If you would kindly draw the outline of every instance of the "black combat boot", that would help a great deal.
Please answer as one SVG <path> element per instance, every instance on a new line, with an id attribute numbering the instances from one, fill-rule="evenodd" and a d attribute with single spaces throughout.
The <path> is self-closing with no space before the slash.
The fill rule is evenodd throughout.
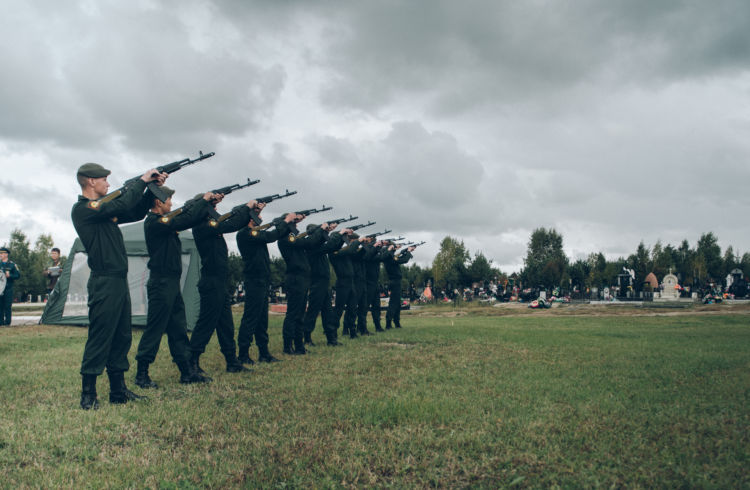
<path id="1" fill-rule="evenodd" d="M 350 328 L 349 331 L 349 335 L 351 339 L 357 338 L 358 336 L 355 328 Z"/>
<path id="2" fill-rule="evenodd" d="M 231 373 L 246 372 L 250 372 L 251 370 L 247 368 L 239 361 L 234 353 L 225 354 L 226 363 L 226 371 Z"/>
<path id="3" fill-rule="evenodd" d="M 250 358 L 249 351 L 249 347 L 243 347 L 239 349 L 239 353 L 238 358 L 239 362 L 243 364 L 253 365 L 256 363 Z"/>
<path id="4" fill-rule="evenodd" d="M 311 333 L 307 332 L 305 332 L 304 335 L 304 344 L 315 347 L 315 345 L 312 340 L 311 337 Z"/>
<path id="5" fill-rule="evenodd" d="M 337 336 L 335 333 L 331 333 L 326 335 L 327 339 L 327 345 L 330 346 L 341 346 L 342 344 L 337 340 Z"/>
<path id="6" fill-rule="evenodd" d="M 276 358 L 270 354 L 267 346 L 258 346 L 259 354 L 259 362 L 271 363 L 276 362 L 281 362 L 281 360 Z"/>
<path id="7" fill-rule="evenodd" d="M 82 388 L 80 405 L 82 409 L 87 410 L 94 409 L 96 411 L 99 407 L 96 390 L 96 384 L 97 376 L 84 374 L 82 377 Z"/>
<path id="8" fill-rule="evenodd" d="M 402 328 L 401 323 L 400 325 L 400 321 L 394 321 L 395 328 L 400 328 L 398 329 Z"/>
<path id="9" fill-rule="evenodd" d="M 140 387 L 145 389 L 152 388 L 158 388 L 157 384 L 151 380 L 148 373 L 149 363 L 142 361 L 138 361 L 137 366 L 137 371 L 135 379 L 135 384 Z"/>
<path id="10" fill-rule="evenodd" d="M 378 319 L 374 319 L 375 331 L 378 332 L 382 332 L 385 330 L 381 327 L 380 318 L 376 318 Z"/>
<path id="11" fill-rule="evenodd" d="M 294 355 L 295 354 L 294 349 L 292 345 L 292 339 L 284 338 L 283 341 L 283 345 L 284 345 L 283 349 L 283 353 L 290 355 Z"/>
<path id="12" fill-rule="evenodd" d="M 385 330 L 390 329 L 392 328 L 391 324 L 391 320 L 390 318 L 386 318 L 386 323 Z"/>
<path id="13" fill-rule="evenodd" d="M 307 354 L 307 350 L 305 348 L 304 342 L 302 338 L 295 338 L 294 341 L 294 354 L 297 355 L 303 355 Z"/>
<path id="14" fill-rule="evenodd" d="M 124 379 L 124 373 L 120 372 L 112 373 L 108 371 L 107 373 L 110 381 L 110 388 L 109 401 L 113 404 L 124 404 L 128 402 L 148 398 L 137 394 L 127 389 Z"/>
<path id="15" fill-rule="evenodd" d="M 208 383 L 212 381 L 212 378 L 200 374 L 194 371 L 190 363 L 188 362 L 181 362 L 177 364 L 181 374 L 179 382 L 183 384 L 204 383 Z"/>
<path id="16" fill-rule="evenodd" d="M 206 372 L 200 367 L 199 362 L 199 358 L 201 354 L 194 352 L 191 356 L 190 362 L 191 370 L 205 377 L 208 377 Z"/>

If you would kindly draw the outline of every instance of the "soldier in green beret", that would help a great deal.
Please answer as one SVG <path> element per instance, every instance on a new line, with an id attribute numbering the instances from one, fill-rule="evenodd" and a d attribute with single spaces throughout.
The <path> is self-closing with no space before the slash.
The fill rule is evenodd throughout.
<path id="1" fill-rule="evenodd" d="M 88 304 L 89 328 L 81 368 L 82 382 L 81 407 L 85 409 L 98 408 L 96 389 L 96 379 L 106 368 L 110 384 L 110 403 L 123 404 L 141 397 L 126 388 L 123 374 L 129 367 L 127 356 L 132 341 L 131 306 L 127 277 L 128 263 L 124 242 L 118 224 L 137 221 L 143 218 L 151 205 L 153 197 L 150 192 L 144 193 L 148 182 L 162 184 L 168 175 L 150 169 L 113 199 L 104 199 L 109 188 L 107 177 L 110 171 L 95 163 L 87 163 L 78 168 L 77 177 L 82 191 L 71 213 L 73 224 L 88 255 L 88 265 L 91 271 L 88 283 Z"/>
<path id="2" fill-rule="evenodd" d="M 202 375 L 191 369 L 189 345 L 185 308 L 180 288 L 180 280 L 182 272 L 181 244 L 178 232 L 188 229 L 207 218 L 210 204 L 217 196 L 210 192 L 201 195 L 199 199 L 192 200 L 178 211 L 171 214 L 173 190 L 163 185 L 162 190 L 168 197 L 165 202 L 153 197 L 153 205 L 144 222 L 144 232 L 149 258 L 147 265 L 150 272 L 147 285 L 148 301 L 147 324 L 138 346 L 136 357 L 137 367 L 135 382 L 140 388 L 158 388 L 157 384 L 151 380 L 148 371 L 150 364 L 154 362 L 163 336 L 166 331 L 171 355 L 180 372 L 180 383 L 186 384 L 211 382 L 211 378 Z"/>

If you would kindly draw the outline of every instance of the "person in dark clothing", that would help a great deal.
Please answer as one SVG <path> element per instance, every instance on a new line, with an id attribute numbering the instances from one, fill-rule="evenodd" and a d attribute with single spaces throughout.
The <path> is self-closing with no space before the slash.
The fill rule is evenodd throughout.
<path id="1" fill-rule="evenodd" d="M 328 254 L 339 249 L 343 244 L 343 237 L 341 233 L 333 232 L 337 225 L 332 223 L 324 234 L 324 242 L 314 248 L 307 250 L 308 259 L 311 269 L 311 278 L 307 309 L 303 318 L 305 344 L 314 346 L 311 335 L 314 330 L 317 318 L 320 313 L 323 330 L 329 346 L 335 346 L 340 345 L 337 338 L 337 324 L 331 303 L 330 274 L 330 265 Z M 307 231 L 311 232 L 317 225 L 308 225 Z M 342 233 L 351 233 L 350 229 L 344 229 Z"/>
<path id="2" fill-rule="evenodd" d="M 344 315 L 343 326 L 343 335 L 349 334 L 350 338 L 357 338 L 356 327 L 357 304 L 356 302 L 354 284 L 354 271 L 351 256 L 358 252 L 363 240 L 354 233 L 349 233 L 347 236 L 347 242 L 345 246 L 339 250 L 329 253 L 329 258 L 336 274 L 336 281 L 335 285 L 336 291 L 334 313 L 337 329 L 341 321 L 342 314 Z"/>
<path id="3" fill-rule="evenodd" d="M 51 249 L 50 258 L 45 268 L 42 273 L 47 279 L 47 295 L 51 294 L 60 276 L 61 276 L 64 263 L 61 258 L 60 253 L 60 249 L 55 247 Z"/>
<path id="4" fill-rule="evenodd" d="M 366 287 L 366 303 L 371 314 L 376 331 L 384 331 L 381 325 L 381 312 L 379 288 L 380 269 L 383 258 L 383 253 L 386 249 L 382 247 L 383 242 L 379 241 L 373 243 L 371 238 L 365 245 L 365 254 L 364 258 Z"/>
<path id="5" fill-rule="evenodd" d="M 284 285 L 287 297 L 287 310 L 283 325 L 282 331 L 284 346 L 283 353 L 297 355 L 305 355 L 303 321 L 310 281 L 310 266 L 306 252 L 320 245 L 324 239 L 324 233 L 327 229 L 327 224 L 316 228 L 309 233 L 298 233 L 296 225 L 306 217 L 302 214 L 296 214 L 295 220 L 290 225 L 290 234 L 278 243 L 279 249 L 286 264 L 286 273 Z"/>
<path id="6" fill-rule="evenodd" d="M 244 284 L 245 296 L 244 309 L 238 334 L 239 361 L 246 364 L 253 364 L 249 351 L 254 336 L 258 350 L 260 362 L 276 362 L 280 361 L 269 353 L 268 346 L 269 341 L 268 332 L 268 293 L 270 282 L 270 259 L 267 244 L 285 238 L 289 233 L 289 224 L 296 218 L 292 212 L 282 217 L 275 219 L 273 229 L 253 230 L 257 225 L 251 220 L 248 226 L 238 231 L 236 235 L 237 244 L 244 263 Z M 259 206 L 260 210 L 265 205 L 261 203 Z"/>
<path id="7" fill-rule="evenodd" d="M 234 336 L 234 326 L 231 309 L 231 298 L 228 290 L 227 281 L 229 271 L 228 262 L 228 250 L 223 234 L 237 231 L 248 225 L 252 208 L 258 208 L 258 203 L 252 200 L 247 203 L 236 207 L 230 212 L 217 219 L 209 219 L 201 222 L 192 229 L 197 249 L 201 258 L 201 275 L 198 285 L 200 297 L 200 313 L 190 339 L 191 360 L 192 370 L 205 375 L 199 364 L 199 359 L 215 330 L 226 362 L 226 371 L 232 373 L 248 371 L 237 358 Z M 220 194 L 213 202 L 215 206 L 224 197 Z"/>
<path id="8" fill-rule="evenodd" d="M 386 316 L 386 329 L 390 329 L 392 323 L 397 328 L 401 328 L 400 320 L 401 300 L 401 277 L 402 279 L 401 265 L 407 263 L 412 257 L 411 253 L 415 247 L 409 247 L 404 251 L 399 254 L 394 253 L 401 246 L 392 244 L 388 246 L 388 253 L 384 254 L 383 262 L 389 279 L 390 296 Z"/>
<path id="9" fill-rule="evenodd" d="M 357 331 L 358 335 L 371 335 L 366 325 L 367 323 L 367 314 L 368 310 L 366 282 L 365 259 L 366 248 L 362 246 L 351 257 L 352 265 L 354 273 L 353 280 Z M 369 239 L 363 237 L 365 240 L 361 243 L 364 245 Z"/>
<path id="10" fill-rule="evenodd" d="M 1 273 L 4 286 L 0 292 L 0 326 L 11 325 L 12 315 L 12 306 L 14 291 L 13 287 L 15 280 L 20 279 L 20 272 L 16 264 L 9 260 L 10 250 L 3 246 L 0 250 L 0 275 Z"/>
<path id="11" fill-rule="evenodd" d="M 88 256 L 87 262 L 91 271 L 87 286 L 89 327 L 81 365 L 82 389 L 80 406 L 84 409 L 97 409 L 96 379 L 106 367 L 110 383 L 109 403 L 122 404 L 142 398 L 126 388 L 123 374 L 129 367 L 127 356 L 132 341 L 131 304 L 127 279 L 128 261 L 123 238 L 118 224 L 142 220 L 149 208 L 154 196 L 149 192 L 144 193 L 148 182 L 163 184 L 168 175 L 151 169 L 129 186 L 117 197 L 112 199 L 104 198 L 109 188 L 107 177 L 111 172 L 96 163 L 86 163 L 78 169 L 77 176 L 82 192 L 71 212 L 72 222 Z"/>
<path id="12" fill-rule="evenodd" d="M 191 369 L 186 314 L 180 287 L 180 280 L 182 272 L 181 244 L 178 232 L 185 230 L 206 219 L 208 215 L 209 202 L 215 198 L 214 194 L 209 192 L 182 208 L 180 213 L 170 217 L 173 190 L 163 186 L 162 190 L 169 196 L 165 203 L 154 197 L 153 205 L 144 222 L 144 232 L 149 258 L 147 265 L 150 272 L 147 284 L 148 301 L 147 324 L 139 343 L 136 358 L 137 364 L 136 385 L 142 388 L 158 388 L 157 384 L 151 380 L 148 371 L 150 364 L 154 362 L 163 336 L 166 331 L 171 357 L 181 373 L 180 383 L 186 384 L 204 382 L 210 382 L 211 378 L 202 375 Z"/>

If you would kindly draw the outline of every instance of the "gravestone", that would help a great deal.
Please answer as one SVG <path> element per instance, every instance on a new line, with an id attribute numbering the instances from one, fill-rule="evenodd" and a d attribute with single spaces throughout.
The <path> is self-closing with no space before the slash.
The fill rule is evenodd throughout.
<path id="1" fill-rule="evenodd" d="M 662 281 L 663 290 L 661 296 L 662 298 L 669 299 L 677 299 L 679 296 L 679 292 L 677 288 L 679 284 L 678 278 L 672 272 L 670 267 L 669 273 L 665 275 Z"/>

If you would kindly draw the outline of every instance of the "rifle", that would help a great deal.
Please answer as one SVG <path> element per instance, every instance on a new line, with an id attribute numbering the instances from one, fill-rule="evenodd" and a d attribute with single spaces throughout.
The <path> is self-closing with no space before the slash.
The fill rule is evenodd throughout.
<path id="1" fill-rule="evenodd" d="M 214 152 L 205 154 L 200 150 L 198 158 L 193 159 L 187 158 L 164 165 L 160 166 L 156 168 L 157 173 L 166 173 L 171 174 L 187 166 L 201 161 L 214 156 Z M 101 204 L 115 199 L 124 193 L 127 188 L 131 186 L 141 178 L 141 176 L 137 176 L 127 180 L 123 183 L 122 187 L 104 196 L 96 201 Z M 160 187 L 153 182 L 148 182 L 147 187 L 158 200 L 165 202 L 170 197 L 161 191 Z"/>
<path id="2" fill-rule="evenodd" d="M 339 224 L 351 221 L 358 219 L 358 217 L 350 215 L 348 218 L 341 218 L 333 220 L 327 221 L 328 224 Z"/>
<path id="3" fill-rule="evenodd" d="M 293 195 L 297 193 L 297 191 L 291 191 L 291 192 L 287 189 L 283 195 L 277 194 L 270 195 L 255 199 L 259 203 L 263 203 L 267 204 L 276 200 L 288 197 Z"/>
<path id="4" fill-rule="evenodd" d="M 371 221 L 369 222 L 364 224 L 360 224 L 349 227 L 351 230 L 355 231 L 362 228 L 370 226 L 375 224 L 377 222 Z"/>
<path id="5" fill-rule="evenodd" d="M 327 211 L 333 209 L 332 207 L 327 207 L 324 205 L 319 209 L 313 208 L 295 212 L 295 214 L 300 214 L 305 216 L 309 216 L 309 215 Z"/>
<path id="6" fill-rule="evenodd" d="M 251 181 L 248 177 L 246 184 L 235 184 L 211 191 L 213 193 L 226 195 L 238 190 L 258 183 L 260 180 Z M 165 218 L 170 219 L 180 214 L 189 207 L 197 203 L 202 197 L 200 196 L 186 201 L 183 206 L 165 215 Z M 209 213 L 210 217 L 217 220 L 221 217 L 213 207 L 209 207 Z"/>
<path id="7" fill-rule="evenodd" d="M 387 229 L 382 232 L 379 232 L 366 235 L 367 238 L 375 238 L 379 236 L 383 235 L 387 233 L 390 233 L 392 230 Z"/>
<path id="8" fill-rule="evenodd" d="M 395 244 L 395 242 L 400 240 L 404 240 L 405 238 L 401 236 L 400 236 L 396 238 L 391 238 L 381 239 L 382 242 L 387 242 L 393 244 Z"/>
<path id="9" fill-rule="evenodd" d="M 404 249 L 403 251 L 398 254 L 401 255 L 405 252 L 405 250 L 410 247 L 415 247 L 415 248 L 426 243 L 425 241 L 421 241 L 423 242 L 415 243 L 416 242 L 409 243 L 404 245 Z"/>

